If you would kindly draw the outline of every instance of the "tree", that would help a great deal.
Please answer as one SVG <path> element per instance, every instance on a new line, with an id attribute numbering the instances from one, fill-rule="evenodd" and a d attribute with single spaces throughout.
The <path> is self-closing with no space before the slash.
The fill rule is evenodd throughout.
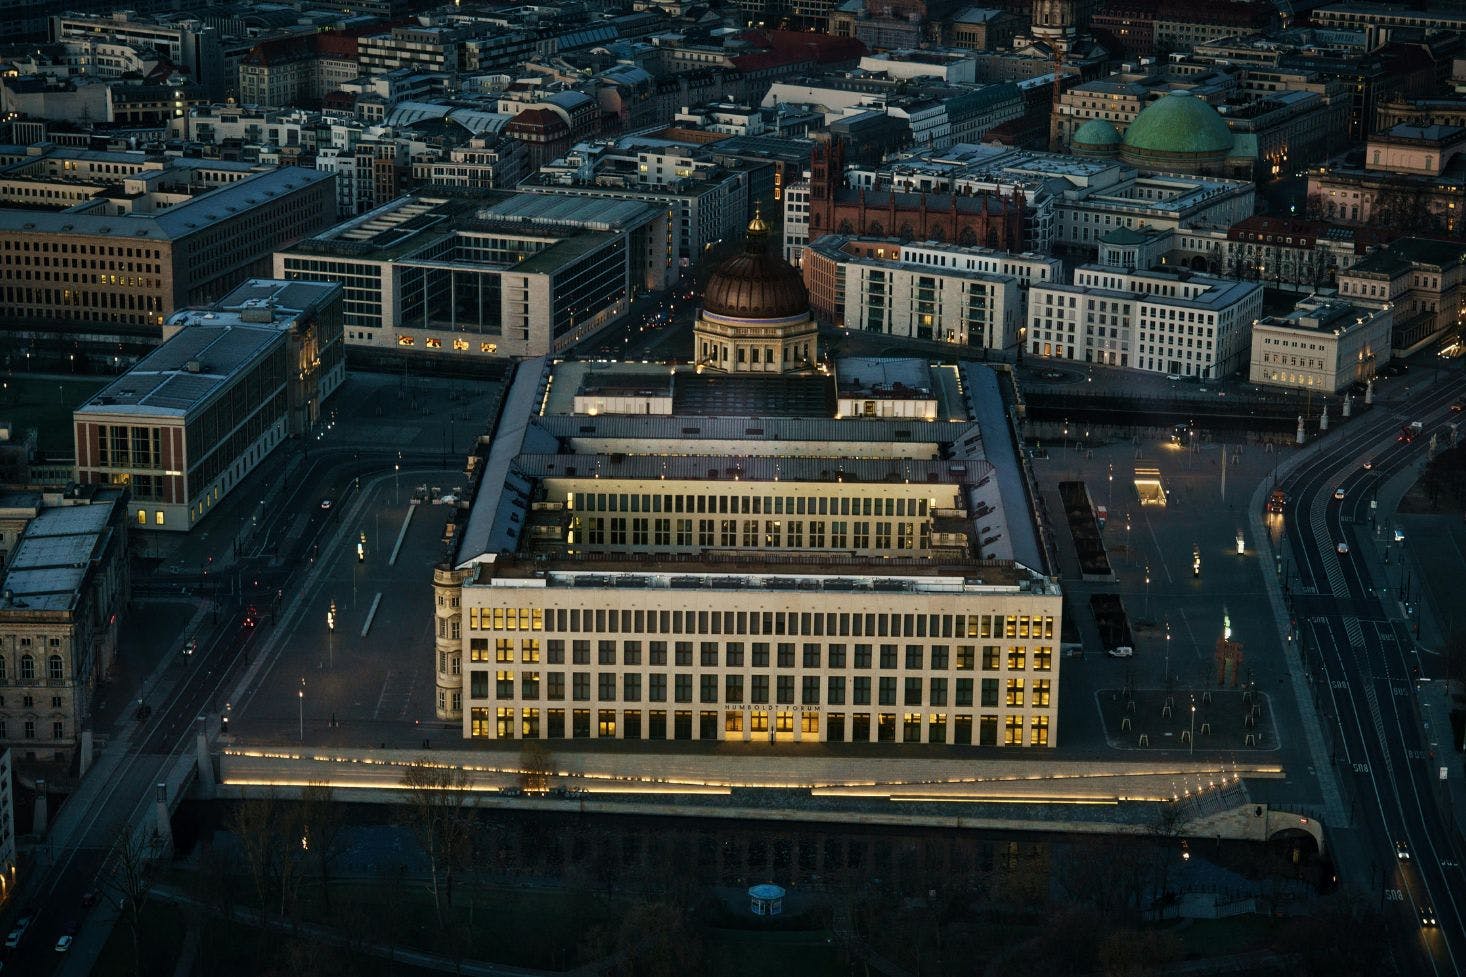
<path id="1" fill-rule="evenodd" d="M 656 901 L 638 903 L 627 912 L 615 934 L 614 961 L 610 972 L 621 977 L 675 977 L 702 972 L 704 951 L 701 940 L 685 908 L 665 902 Z"/>
<path id="2" fill-rule="evenodd" d="M 549 790 L 550 780 L 556 772 L 553 754 L 545 741 L 538 739 L 526 739 L 520 757 L 520 786 L 525 793 L 542 794 Z"/>
<path id="3" fill-rule="evenodd" d="M 117 898 L 123 917 L 127 922 L 130 931 L 133 954 L 133 973 L 138 977 L 142 976 L 142 913 L 151 891 L 153 882 L 151 862 L 157 856 L 158 846 L 156 836 L 143 840 L 129 827 L 125 827 L 115 846 L 113 871 L 107 875 L 109 892 Z"/>
<path id="4" fill-rule="evenodd" d="M 229 820 L 229 827 L 239 841 L 250 877 L 254 885 L 258 912 L 263 925 L 270 901 L 269 893 L 273 889 L 272 850 L 274 843 L 273 823 L 276 815 L 276 805 L 273 791 L 264 795 L 245 799 L 235 808 Z"/>
<path id="5" fill-rule="evenodd" d="M 307 850 L 316 868 L 324 907 L 328 912 L 331 908 L 329 881 L 330 866 L 340 852 L 340 838 L 344 823 L 341 805 L 334 796 L 333 789 L 329 784 L 311 783 L 303 790 L 300 812 L 302 847 Z"/>
<path id="6" fill-rule="evenodd" d="M 429 863 L 430 873 L 429 889 L 433 897 L 435 914 L 440 926 L 445 925 L 444 901 L 452 905 L 453 870 L 461 861 L 470 841 L 469 822 L 466 813 L 470 800 L 471 778 L 463 768 L 430 764 L 426 759 L 420 758 L 409 765 L 401 782 L 408 795 L 407 822 Z"/>

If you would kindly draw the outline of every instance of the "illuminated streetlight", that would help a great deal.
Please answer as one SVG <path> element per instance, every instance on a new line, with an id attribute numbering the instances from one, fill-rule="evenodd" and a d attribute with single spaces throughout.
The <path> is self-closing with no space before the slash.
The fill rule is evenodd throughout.
<path id="1" fill-rule="evenodd" d="M 298 690 L 299 712 L 299 732 L 301 744 L 303 742 L 304 737 L 303 714 L 303 706 L 305 681 L 303 676 L 300 681 L 300 689 Z"/>

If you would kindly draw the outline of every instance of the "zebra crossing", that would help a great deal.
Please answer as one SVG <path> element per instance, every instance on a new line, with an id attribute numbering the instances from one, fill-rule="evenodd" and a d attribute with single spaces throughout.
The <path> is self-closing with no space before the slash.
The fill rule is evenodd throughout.
<path id="1" fill-rule="evenodd" d="M 1328 532 L 1325 514 L 1327 502 L 1325 497 L 1319 496 L 1314 499 L 1311 506 L 1312 516 L 1312 529 L 1317 543 L 1328 581 L 1329 591 L 1318 589 L 1318 594 L 1347 594 L 1347 583 L 1335 548 L 1335 544 Z M 1314 580 L 1315 586 L 1320 582 Z"/>

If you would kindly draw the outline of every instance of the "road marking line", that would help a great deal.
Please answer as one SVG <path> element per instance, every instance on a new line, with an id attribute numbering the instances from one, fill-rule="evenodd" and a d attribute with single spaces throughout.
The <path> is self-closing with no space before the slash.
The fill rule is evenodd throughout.
<path id="1" fill-rule="evenodd" d="M 396 541 L 389 559 L 389 565 L 394 565 L 399 553 L 409 526 L 417 506 L 409 505 Z"/>

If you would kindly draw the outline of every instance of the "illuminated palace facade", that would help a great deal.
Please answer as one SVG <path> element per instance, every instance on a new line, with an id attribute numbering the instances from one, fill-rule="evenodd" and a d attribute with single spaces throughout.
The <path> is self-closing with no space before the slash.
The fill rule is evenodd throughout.
<path id="1" fill-rule="evenodd" d="M 981 365 L 935 366 L 923 360 L 823 359 L 803 326 L 809 305 L 797 272 L 764 249 L 762 225 L 755 221 L 749 249 L 713 277 L 694 339 L 695 365 L 523 362 L 511 379 L 499 421 L 474 460 L 473 499 L 449 527 L 451 549 L 435 571 L 437 713 L 476 740 L 570 739 L 884 742 L 1033 747 L 1056 745 L 1061 594 L 1053 577 L 1001 374 Z"/>

